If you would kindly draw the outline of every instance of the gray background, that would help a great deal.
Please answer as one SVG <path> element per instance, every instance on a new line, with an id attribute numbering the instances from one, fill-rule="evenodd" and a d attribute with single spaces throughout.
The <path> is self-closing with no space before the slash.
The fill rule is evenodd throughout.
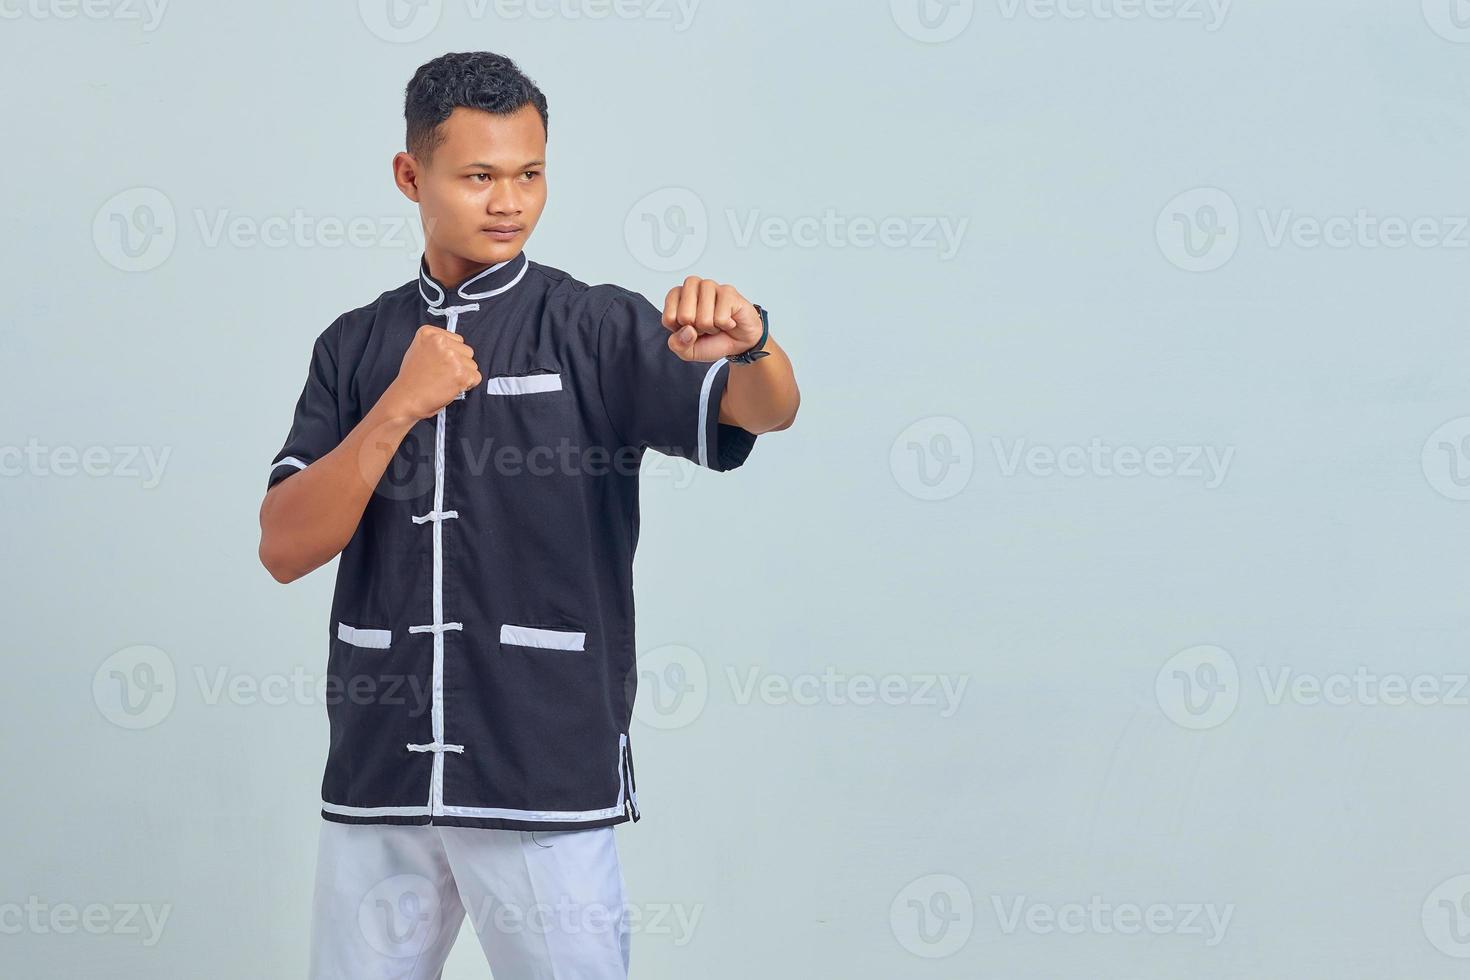
<path id="1" fill-rule="evenodd" d="M 637 925 L 634 977 L 1355 978 L 1463 976 L 1470 950 L 1470 795 L 1463 786 L 1470 398 L 1466 391 L 1470 4 L 1448 0 L 1259 0 L 1212 9 L 1202 0 L 959 1 L 918 20 L 914 3 L 704 2 L 686 22 L 671 3 L 629 0 L 621 17 L 585 0 L 536 7 L 429 1 L 394 31 L 385 2 L 138 5 L 4 4 L 4 382 L 5 803 L 0 824 L 0 973 L 14 977 L 303 976 L 326 710 L 291 679 L 320 677 L 334 566 L 282 588 L 256 562 L 257 509 L 317 335 L 337 314 L 413 277 L 419 249 L 412 207 L 390 184 L 404 84 L 416 65 L 447 50 L 493 49 L 513 56 L 550 97 L 550 205 L 526 252 L 589 282 L 617 282 L 658 298 L 689 271 L 732 283 L 769 308 L 805 395 L 796 427 L 761 438 L 745 468 L 723 475 L 662 463 L 647 476 L 637 573 L 642 681 L 634 736 L 644 820 L 617 830 Z M 484 976 L 482 956 L 466 928 L 445 976 Z M 831 228 L 799 244 L 784 237 L 831 213 Z"/>

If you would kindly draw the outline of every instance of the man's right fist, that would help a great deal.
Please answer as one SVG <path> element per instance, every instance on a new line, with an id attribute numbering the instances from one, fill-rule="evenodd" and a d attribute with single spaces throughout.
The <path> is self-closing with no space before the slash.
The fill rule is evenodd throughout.
<path id="1" fill-rule="evenodd" d="M 434 325 L 427 324 L 420 326 L 402 360 L 398 374 L 384 396 L 394 398 L 398 409 L 417 419 L 429 418 L 465 391 L 478 385 L 482 379 L 471 348 L 460 335 Z"/>

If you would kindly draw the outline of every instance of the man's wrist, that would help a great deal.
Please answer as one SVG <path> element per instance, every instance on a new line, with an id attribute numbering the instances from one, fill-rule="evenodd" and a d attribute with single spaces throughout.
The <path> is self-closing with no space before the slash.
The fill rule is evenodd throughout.
<path id="1" fill-rule="evenodd" d="M 765 348 L 752 354 L 747 358 L 738 359 L 734 355 L 725 357 L 730 362 L 732 367 L 758 367 L 763 363 L 763 359 L 768 358 L 772 352 L 770 348 L 774 338 L 768 336 L 765 342 Z"/>
<path id="2" fill-rule="evenodd" d="M 377 417 L 375 421 L 380 425 L 401 428 L 405 434 L 420 420 L 407 406 L 390 385 L 368 413 Z"/>

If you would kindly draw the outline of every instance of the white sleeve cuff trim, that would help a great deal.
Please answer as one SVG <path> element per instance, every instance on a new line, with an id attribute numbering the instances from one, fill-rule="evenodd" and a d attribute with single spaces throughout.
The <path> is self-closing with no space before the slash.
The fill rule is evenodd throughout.
<path id="1" fill-rule="evenodd" d="M 728 365 L 728 361 L 722 357 L 712 363 L 704 377 L 699 398 L 697 442 L 697 462 L 702 466 L 709 467 L 708 427 L 709 397 L 716 376 L 720 369 Z"/>

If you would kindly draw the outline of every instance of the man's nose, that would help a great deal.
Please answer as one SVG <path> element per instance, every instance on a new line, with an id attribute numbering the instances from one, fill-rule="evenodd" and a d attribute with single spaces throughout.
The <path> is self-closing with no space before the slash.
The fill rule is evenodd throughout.
<path id="1" fill-rule="evenodd" d="M 519 192 L 514 188 L 508 185 L 503 184 L 492 189 L 487 201 L 487 212 L 494 214 L 518 214 L 521 209 L 521 201 Z"/>

